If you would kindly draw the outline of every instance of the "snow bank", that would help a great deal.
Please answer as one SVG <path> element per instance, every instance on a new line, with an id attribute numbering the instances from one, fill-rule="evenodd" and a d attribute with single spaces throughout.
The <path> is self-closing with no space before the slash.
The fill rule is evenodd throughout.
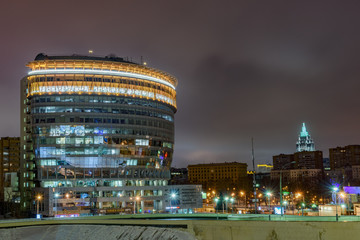
<path id="1" fill-rule="evenodd" d="M 72 240 L 76 239 L 91 240 L 113 240 L 117 239 L 126 240 L 132 240 L 136 239 L 143 240 L 193 240 L 197 239 L 193 235 L 185 231 L 171 228 L 146 227 L 134 226 L 118 226 L 96 225 L 50 225 L 46 226 L 36 226 L 4 229 L 0 229 L 0 239 L 28 240 L 39 239 L 45 240 L 49 239 L 64 240 Z"/>

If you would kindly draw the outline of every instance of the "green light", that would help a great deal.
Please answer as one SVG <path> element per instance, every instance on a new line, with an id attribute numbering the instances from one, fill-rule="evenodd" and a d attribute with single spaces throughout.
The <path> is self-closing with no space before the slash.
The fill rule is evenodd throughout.
<path id="1" fill-rule="evenodd" d="M 302 125 L 302 130 L 300 134 L 301 137 L 305 137 L 309 136 L 309 135 L 306 128 L 305 123 L 304 122 Z"/>

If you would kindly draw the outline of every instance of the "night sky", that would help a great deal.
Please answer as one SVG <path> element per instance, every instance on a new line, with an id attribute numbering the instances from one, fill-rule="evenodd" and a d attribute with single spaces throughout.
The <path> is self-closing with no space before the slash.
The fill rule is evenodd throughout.
<path id="1" fill-rule="evenodd" d="M 20 136 L 20 80 L 29 70 L 24 66 L 40 52 L 50 55 L 86 54 L 90 48 L 99 56 L 114 54 L 120 57 L 129 57 L 139 62 L 142 55 L 149 65 L 178 77 L 175 151 L 173 166 L 184 167 L 189 164 L 228 161 L 251 162 L 251 137 L 254 138 L 256 163 L 272 162 L 272 156 L 281 153 L 293 153 L 302 122 L 306 122 L 309 131 L 315 142 L 315 147 L 328 155 L 328 148 L 360 143 L 360 1 L 341 1 L 321 0 L 317 1 L 267 1 L 248 0 L 244 1 L 109 1 L 77 1 L 57 1 L 20 0 L 2 2 L 0 10 L 0 82 L 0 136 Z"/>

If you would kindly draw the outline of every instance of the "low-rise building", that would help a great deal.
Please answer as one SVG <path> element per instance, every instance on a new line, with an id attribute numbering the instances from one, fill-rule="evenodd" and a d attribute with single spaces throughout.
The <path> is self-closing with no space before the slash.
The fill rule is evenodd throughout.
<path id="1" fill-rule="evenodd" d="M 4 137 L 0 139 L 0 202 L 5 201 L 15 201 L 16 198 L 18 198 L 19 191 L 18 188 L 18 179 L 20 159 L 20 137 Z"/>
<path id="2" fill-rule="evenodd" d="M 165 201 L 165 205 L 166 205 L 165 209 L 173 212 L 175 211 L 179 213 L 193 213 L 195 209 L 203 207 L 202 192 L 202 185 L 192 185 L 168 185 L 166 191 L 165 189 L 165 194 L 167 197 Z"/>
<path id="3" fill-rule="evenodd" d="M 257 173 L 270 173 L 273 168 L 273 165 L 267 164 L 258 164 L 257 167 Z"/>
<path id="4" fill-rule="evenodd" d="M 188 174 L 189 182 L 193 184 L 201 184 L 204 190 L 208 190 L 215 189 L 220 191 L 224 191 L 231 190 L 229 191 L 237 190 L 244 187 L 247 183 L 247 163 L 231 162 L 227 162 L 223 163 L 216 163 L 206 164 L 188 165 Z"/>

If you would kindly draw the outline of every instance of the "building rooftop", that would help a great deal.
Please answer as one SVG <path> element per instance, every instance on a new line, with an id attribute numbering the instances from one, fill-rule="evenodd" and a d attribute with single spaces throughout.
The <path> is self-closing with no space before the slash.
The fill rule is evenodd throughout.
<path id="1" fill-rule="evenodd" d="M 39 53 L 35 58 L 34 60 L 36 61 L 41 60 L 70 60 L 68 59 L 77 60 L 88 60 L 103 61 L 120 62 L 134 64 L 140 65 L 139 64 L 120 57 L 118 57 L 112 54 L 109 55 L 104 57 L 96 56 L 91 56 L 79 55 L 75 54 L 68 56 L 49 56 L 42 53 Z"/>
<path id="2" fill-rule="evenodd" d="M 188 165 L 188 167 L 198 167 L 213 166 L 218 166 L 233 165 L 244 165 L 248 166 L 247 165 L 246 163 L 234 162 L 225 162 L 221 163 L 210 163 L 202 164 Z"/>

